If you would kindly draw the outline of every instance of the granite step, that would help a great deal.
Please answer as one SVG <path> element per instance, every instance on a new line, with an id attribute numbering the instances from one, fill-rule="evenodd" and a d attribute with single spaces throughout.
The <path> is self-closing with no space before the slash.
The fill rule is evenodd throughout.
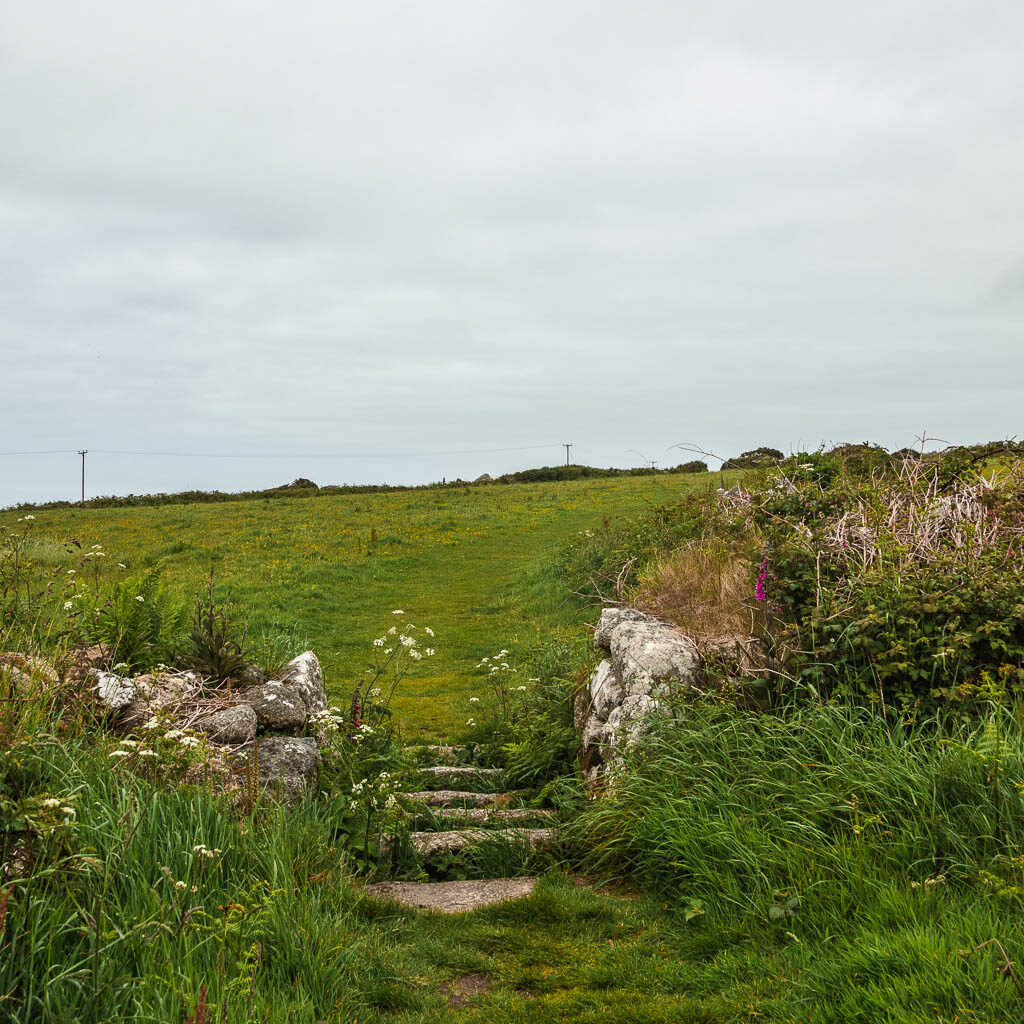
<path id="1" fill-rule="evenodd" d="M 428 859 L 441 853 L 456 853 L 473 844 L 488 840 L 501 839 L 511 843 L 526 843 L 533 849 L 542 849 L 554 845 L 559 837 L 559 830 L 551 828 L 507 828 L 494 830 L 478 829 L 469 829 L 439 832 L 412 832 L 409 837 L 412 844 L 424 858 Z"/>
<path id="2" fill-rule="evenodd" d="M 475 791 L 457 790 L 429 790 L 399 794 L 410 801 L 433 807 L 484 807 L 499 803 L 503 803 L 527 795 L 527 791 L 517 791 L 502 793 L 483 793 Z"/>
<path id="3" fill-rule="evenodd" d="M 404 905 L 420 909 L 452 914 L 468 912 L 477 908 L 528 896 L 536 886 L 538 878 L 511 878 L 423 883 L 401 882 L 383 882 L 366 887 L 365 893 L 374 899 L 392 900 Z"/>
<path id="4" fill-rule="evenodd" d="M 424 764 L 453 766 L 468 759 L 466 748 L 448 745 L 426 744 L 405 746 L 404 753 L 416 761 Z"/>
<path id="5" fill-rule="evenodd" d="M 439 822 L 482 824 L 493 822 L 501 822 L 505 823 L 538 819 L 553 819 L 552 811 L 533 808 L 493 809 L 485 808 L 439 808 L 429 813 Z"/>

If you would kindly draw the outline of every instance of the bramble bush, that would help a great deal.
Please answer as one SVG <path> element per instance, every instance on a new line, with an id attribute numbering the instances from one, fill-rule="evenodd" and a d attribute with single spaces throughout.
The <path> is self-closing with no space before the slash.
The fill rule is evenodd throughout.
<path id="1" fill-rule="evenodd" d="M 896 704 L 945 702 L 961 698 L 983 673 L 1009 672 L 1008 686 L 1019 691 L 1024 680 L 1024 479 L 1019 462 L 984 476 L 976 471 L 966 477 L 950 474 L 945 460 L 907 460 L 883 473 L 858 476 L 832 459 L 802 455 L 786 469 L 768 478 L 739 513 L 760 539 L 772 578 L 764 597 L 777 619 L 776 648 L 796 679 L 824 695 L 838 691 Z"/>
<path id="2" fill-rule="evenodd" d="M 731 490 L 698 492 L 630 521 L 616 522 L 577 537 L 563 550 L 557 568 L 582 603 L 633 602 L 690 629 L 696 624 L 709 635 L 733 631 L 742 620 L 762 641 L 776 690 L 787 684 L 811 687 L 820 697 L 841 693 L 885 703 L 888 708 L 966 700 L 983 673 L 1008 672 L 1008 693 L 1024 689 L 1024 470 L 1017 447 L 997 444 L 924 456 L 912 453 L 889 456 L 873 445 L 844 446 L 831 452 L 798 453 L 770 469 L 746 473 Z"/>

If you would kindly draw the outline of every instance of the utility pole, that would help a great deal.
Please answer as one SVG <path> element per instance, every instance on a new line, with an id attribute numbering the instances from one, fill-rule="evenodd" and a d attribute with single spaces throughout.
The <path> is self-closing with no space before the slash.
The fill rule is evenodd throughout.
<path id="1" fill-rule="evenodd" d="M 566 466 L 569 466 L 569 450 L 573 445 L 572 443 L 562 444 L 566 449 Z"/>
<path id="2" fill-rule="evenodd" d="M 81 478 L 81 500 L 83 504 L 85 500 L 85 457 L 88 451 L 89 450 L 77 450 L 82 459 Z"/>

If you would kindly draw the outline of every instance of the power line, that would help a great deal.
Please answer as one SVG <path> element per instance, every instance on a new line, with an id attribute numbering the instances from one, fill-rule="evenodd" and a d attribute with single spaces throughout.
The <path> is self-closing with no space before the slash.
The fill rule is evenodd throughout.
<path id="1" fill-rule="evenodd" d="M 44 450 L 42 451 L 20 451 L 0 452 L 0 456 L 28 456 L 43 455 L 66 454 L 75 454 L 78 450 Z"/>
<path id="2" fill-rule="evenodd" d="M 272 460 L 277 459 L 334 459 L 421 458 L 473 454 L 486 454 L 538 450 L 563 446 L 553 443 L 528 446 L 462 449 L 443 451 L 389 452 L 277 453 L 224 453 L 173 451 L 94 449 L 86 450 L 93 454 L 145 457 Z M 62 450 L 0 452 L 0 457 L 65 454 L 82 454 L 82 450 L 70 449 Z"/>

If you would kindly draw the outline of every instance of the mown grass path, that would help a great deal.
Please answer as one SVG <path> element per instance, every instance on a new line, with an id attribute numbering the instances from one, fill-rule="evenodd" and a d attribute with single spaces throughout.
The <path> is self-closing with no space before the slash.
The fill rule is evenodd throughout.
<path id="1" fill-rule="evenodd" d="M 79 554 L 67 555 L 63 542 L 74 536 L 86 549 L 100 543 L 107 555 L 99 564 L 100 583 L 126 571 L 163 563 L 169 580 L 189 594 L 202 587 L 212 566 L 219 589 L 230 588 L 233 602 L 248 612 L 252 632 L 291 632 L 319 654 L 332 698 L 343 700 L 366 670 L 373 638 L 398 621 L 434 628 L 436 656 L 421 663 L 396 696 L 395 709 L 409 738 L 450 738 L 465 726 L 468 696 L 480 689 L 483 679 L 475 667 L 482 656 L 539 641 L 567 623 L 570 614 L 556 583 L 531 572 L 553 548 L 578 531 L 600 528 L 605 517 L 638 512 L 695 486 L 709 486 L 718 479 L 700 474 L 590 480 L 543 484 L 430 489 L 406 492 L 149 507 L 40 511 L 35 522 L 37 560 L 47 569 L 78 568 L 80 578 L 90 582 L 96 563 L 82 567 Z M 400 619 L 389 614 L 397 608 L 407 613 Z"/>

